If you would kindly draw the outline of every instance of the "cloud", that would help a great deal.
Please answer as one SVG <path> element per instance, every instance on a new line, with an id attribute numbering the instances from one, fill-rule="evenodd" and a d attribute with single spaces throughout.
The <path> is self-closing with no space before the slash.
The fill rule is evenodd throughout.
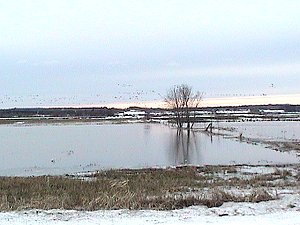
<path id="1" fill-rule="evenodd" d="M 235 76 L 252 76 L 281 75 L 300 74 L 300 62 L 295 63 L 287 63 L 265 64 L 255 64 L 249 65 L 241 64 L 233 65 L 213 66 L 209 67 L 199 66 L 194 66 L 183 68 L 173 68 L 173 70 L 169 70 L 170 68 L 167 69 L 170 71 L 161 71 L 166 74 L 171 73 L 174 78 L 174 75 L 181 76 L 188 76 L 190 77 L 202 75 L 205 76 L 228 76 L 226 75 Z"/>
<path id="2" fill-rule="evenodd" d="M 178 62 L 174 61 L 171 61 L 165 64 L 167 65 L 165 66 L 173 68 L 175 67 L 179 67 L 182 65 Z"/>
<path id="3" fill-rule="evenodd" d="M 17 61 L 16 64 L 27 64 L 29 62 L 25 59 L 21 59 Z"/>
<path id="4" fill-rule="evenodd" d="M 41 64 L 41 65 L 45 65 L 46 66 L 59 64 L 59 61 L 57 60 L 44 60 L 46 61 L 42 61 Z"/>
<path id="5" fill-rule="evenodd" d="M 20 65 L 24 65 L 26 64 L 37 67 L 38 66 L 50 66 L 59 64 L 59 61 L 54 59 L 50 60 L 36 61 L 29 61 L 26 59 L 21 59 L 17 61 L 16 60 L 16 64 Z"/>

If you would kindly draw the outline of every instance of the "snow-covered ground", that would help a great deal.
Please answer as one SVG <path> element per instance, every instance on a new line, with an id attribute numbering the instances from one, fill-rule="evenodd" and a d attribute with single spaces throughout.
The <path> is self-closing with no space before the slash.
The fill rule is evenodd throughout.
<path id="1" fill-rule="evenodd" d="M 257 203 L 226 203 L 220 207 L 214 208 L 209 208 L 202 206 L 195 206 L 183 209 L 170 211 L 160 211 L 144 210 L 140 211 L 120 210 L 104 210 L 91 212 L 83 211 L 48 210 L 49 211 L 35 210 L 15 212 L 4 212 L 0 213 L 0 225 L 38 225 L 42 224 L 49 225 L 85 225 L 89 224 L 93 225 L 100 224 L 111 225 L 115 224 L 122 225 L 139 225 L 137 224 L 149 225 L 160 224 L 165 225 L 174 224 L 185 225 L 200 224 L 221 225 L 225 224 L 236 225 L 246 225 L 253 224 L 257 225 L 261 224 L 266 225 L 300 225 L 300 195 L 294 193 L 282 192 L 279 200 Z"/>

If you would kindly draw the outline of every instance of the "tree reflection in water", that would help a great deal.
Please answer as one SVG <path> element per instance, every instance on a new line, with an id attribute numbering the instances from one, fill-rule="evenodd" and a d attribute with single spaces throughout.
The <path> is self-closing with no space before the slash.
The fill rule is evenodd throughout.
<path id="1" fill-rule="evenodd" d="M 201 160 L 200 157 L 200 150 L 199 141 L 197 140 L 197 136 L 196 132 L 190 129 L 177 129 L 177 131 L 176 132 L 172 132 L 173 137 L 171 138 L 172 142 L 170 146 L 171 150 L 172 160 L 175 165 L 186 165 L 195 163 L 199 164 Z"/>

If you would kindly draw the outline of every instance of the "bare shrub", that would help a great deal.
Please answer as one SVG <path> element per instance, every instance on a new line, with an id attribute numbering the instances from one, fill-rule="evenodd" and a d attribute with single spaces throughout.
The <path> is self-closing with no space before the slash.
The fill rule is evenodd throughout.
<path id="1" fill-rule="evenodd" d="M 246 197 L 245 201 L 249 202 L 258 203 L 264 201 L 268 201 L 276 199 L 276 197 L 272 195 L 265 190 L 264 189 L 261 189 L 253 191 L 250 195 Z"/>

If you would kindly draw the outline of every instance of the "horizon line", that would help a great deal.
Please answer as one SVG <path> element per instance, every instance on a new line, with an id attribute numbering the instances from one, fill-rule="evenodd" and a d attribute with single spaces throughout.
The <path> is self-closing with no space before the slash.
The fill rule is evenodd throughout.
<path id="1" fill-rule="evenodd" d="M 256 96 L 227 97 L 211 98 L 203 98 L 199 107 L 199 108 L 204 107 L 202 108 L 209 107 L 223 107 L 240 106 L 263 105 L 277 104 L 281 104 L 300 105 L 300 94 L 287 94 L 283 95 L 278 95 Z M 25 108 L 105 108 L 103 107 L 109 108 L 113 108 L 124 109 L 132 107 L 149 108 L 168 108 L 167 104 L 163 101 L 145 101 L 141 102 L 122 102 L 102 104 L 84 104 L 72 105 L 38 106 L 11 107 L 3 108 L 1 109 Z"/>

